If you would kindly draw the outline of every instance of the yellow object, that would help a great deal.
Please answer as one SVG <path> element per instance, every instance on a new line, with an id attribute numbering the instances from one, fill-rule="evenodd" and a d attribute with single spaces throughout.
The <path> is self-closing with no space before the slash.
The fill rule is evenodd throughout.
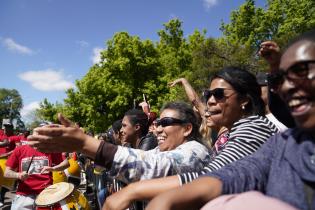
<path id="1" fill-rule="evenodd" d="M 53 178 L 53 184 L 54 184 L 61 182 L 67 182 L 67 177 L 64 171 L 54 171 L 52 172 Z"/>
<path id="2" fill-rule="evenodd" d="M 95 166 L 94 170 L 94 174 L 99 175 L 101 175 L 105 170 L 106 169 L 100 166 Z"/>
<path id="3" fill-rule="evenodd" d="M 67 161 L 69 161 L 70 166 L 64 171 L 68 178 L 70 175 L 71 177 L 80 178 L 81 176 L 81 169 L 77 161 L 72 158 L 71 158 Z"/>
<path id="4" fill-rule="evenodd" d="M 3 187 L 4 187 L 10 190 L 13 190 L 14 187 L 15 179 L 10 178 L 6 178 L 4 177 L 4 173 L 6 168 L 6 164 L 7 158 L 0 158 L 0 186 Z"/>

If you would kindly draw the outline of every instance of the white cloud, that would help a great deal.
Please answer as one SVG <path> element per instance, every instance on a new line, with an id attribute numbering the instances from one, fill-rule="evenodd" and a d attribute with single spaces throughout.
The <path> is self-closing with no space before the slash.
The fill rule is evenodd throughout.
<path id="1" fill-rule="evenodd" d="M 100 63 L 101 61 L 101 54 L 100 54 L 103 49 L 98 47 L 95 47 L 93 50 L 93 54 L 91 58 L 91 59 L 94 65 L 95 64 Z"/>
<path id="2" fill-rule="evenodd" d="M 16 42 L 11 38 L 5 38 L 0 40 L 2 41 L 2 42 L 5 47 L 9 50 L 13 52 L 16 52 L 21 54 L 30 55 L 34 54 L 34 51 L 27 47 L 17 43 L 18 42 Z"/>
<path id="3" fill-rule="evenodd" d="M 34 119 L 34 111 L 40 107 L 38 101 L 35 101 L 25 106 L 23 106 L 23 107 L 20 113 L 21 113 L 21 118 L 22 116 L 23 121 L 27 122 L 32 120 L 33 117 Z"/>
<path id="4" fill-rule="evenodd" d="M 218 3 L 218 0 L 203 0 L 204 6 L 207 10 L 208 9 L 214 6 Z"/>
<path id="5" fill-rule="evenodd" d="M 65 77 L 62 71 L 58 71 L 53 69 L 45 69 L 47 70 L 29 71 L 25 72 L 18 75 L 20 79 L 21 79 L 30 83 L 33 88 L 43 91 L 58 91 L 63 90 L 74 87 L 73 83 L 64 79 Z"/>
<path id="6" fill-rule="evenodd" d="M 77 43 L 81 48 L 85 48 L 89 46 L 89 43 L 83 40 L 78 40 L 80 41 L 76 41 L 76 45 Z"/>

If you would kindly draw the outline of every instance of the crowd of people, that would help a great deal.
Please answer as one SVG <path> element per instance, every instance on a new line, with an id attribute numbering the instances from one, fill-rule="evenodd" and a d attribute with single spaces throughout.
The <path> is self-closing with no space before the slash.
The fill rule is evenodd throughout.
<path id="1" fill-rule="evenodd" d="M 167 102 L 161 109 L 159 113 L 151 112 L 149 104 L 145 101 L 140 104 L 143 109 L 132 109 L 127 111 L 122 119 L 115 121 L 107 132 L 96 137 L 88 134 L 81 128 L 67 119 L 61 114 L 57 115 L 60 123 L 47 125 L 36 128 L 30 136 L 14 137 L 11 125 L 3 125 L 5 129 L 1 134 L 0 154 L 5 163 L 1 165 L 0 182 L 1 186 L 0 197 L 2 203 L 7 189 L 5 179 L 18 180 L 15 197 L 11 209 L 35 209 L 34 201 L 43 190 L 54 183 L 53 171 L 70 171 L 72 158 L 67 157 L 66 153 L 76 154 L 80 163 L 80 157 L 87 157 L 80 164 L 86 173 L 88 185 L 94 185 L 98 207 L 104 210 L 143 209 L 236 209 L 289 209 L 314 209 L 315 205 L 314 193 L 315 183 L 315 82 L 315 29 L 301 35 L 290 42 L 282 53 L 276 42 L 268 41 L 261 43 L 259 54 L 269 65 L 268 73 L 260 72 L 256 75 L 241 67 L 225 67 L 213 75 L 206 90 L 200 96 L 184 77 L 169 82 L 170 88 L 181 85 L 191 103 L 181 102 Z M 93 166 L 89 173 L 86 163 Z M 64 181 L 80 184 L 69 179 Z"/>

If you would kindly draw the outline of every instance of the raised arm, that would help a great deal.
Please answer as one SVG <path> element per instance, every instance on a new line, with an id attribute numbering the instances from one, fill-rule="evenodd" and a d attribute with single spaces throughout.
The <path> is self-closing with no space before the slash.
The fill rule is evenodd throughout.
<path id="1" fill-rule="evenodd" d="M 204 103 L 203 104 L 200 98 L 194 89 L 187 80 L 188 79 L 183 78 L 179 78 L 169 83 L 169 84 L 170 87 L 174 87 L 176 85 L 181 85 L 183 86 L 187 96 L 189 100 L 192 104 L 192 105 L 196 107 L 201 116 L 203 116 L 205 115 L 205 111 L 206 107 Z"/>

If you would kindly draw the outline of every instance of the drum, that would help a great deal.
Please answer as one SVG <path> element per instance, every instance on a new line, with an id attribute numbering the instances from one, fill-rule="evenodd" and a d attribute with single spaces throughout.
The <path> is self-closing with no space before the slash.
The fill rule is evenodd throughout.
<path id="1" fill-rule="evenodd" d="M 61 183 L 54 184 L 50 186 L 45 189 L 39 194 L 35 200 L 36 210 L 91 210 L 90 206 L 87 200 L 82 193 L 78 190 L 74 189 L 74 185 L 69 183 L 63 182 L 59 182 Z"/>
<path id="2" fill-rule="evenodd" d="M 4 173 L 5 171 L 7 158 L 6 157 L 4 158 L 0 158 L 0 186 L 3 187 L 7 188 L 9 190 L 13 190 L 15 182 L 15 179 L 7 178 L 4 177 Z"/>

